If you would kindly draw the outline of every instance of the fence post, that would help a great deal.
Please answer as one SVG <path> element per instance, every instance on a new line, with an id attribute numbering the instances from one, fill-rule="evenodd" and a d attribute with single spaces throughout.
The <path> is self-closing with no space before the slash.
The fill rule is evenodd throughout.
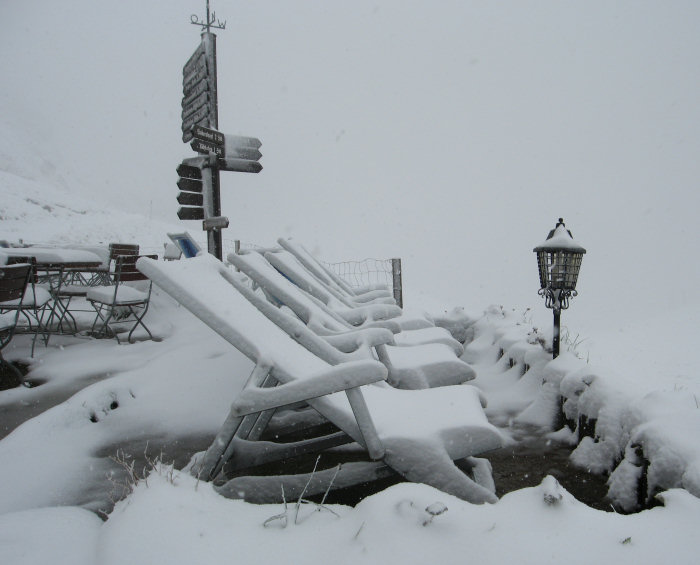
<path id="1" fill-rule="evenodd" d="M 403 308 L 402 289 L 402 277 L 401 258 L 392 258 L 392 268 L 393 290 L 393 294 L 397 304 L 401 308 Z"/>

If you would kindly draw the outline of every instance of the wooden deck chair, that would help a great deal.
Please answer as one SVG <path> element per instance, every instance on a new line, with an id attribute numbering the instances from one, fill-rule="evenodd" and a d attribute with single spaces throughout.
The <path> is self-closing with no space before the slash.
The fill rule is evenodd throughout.
<path id="1" fill-rule="evenodd" d="M 332 335 L 368 327 L 383 327 L 391 330 L 395 335 L 395 345 L 416 345 L 428 343 L 442 343 L 453 349 L 456 356 L 463 355 L 463 345 L 454 339 L 448 330 L 434 326 L 412 330 L 403 330 L 398 322 L 391 319 L 376 320 L 365 318 L 355 318 L 350 321 L 313 296 L 309 294 L 293 283 L 276 269 L 258 252 L 251 251 L 240 254 L 229 254 L 228 259 L 239 271 L 243 272 L 258 286 L 263 289 L 273 303 L 290 307 L 314 332 L 320 335 Z"/>
<path id="2" fill-rule="evenodd" d="M 288 251 L 308 270 L 329 288 L 333 288 L 349 299 L 361 303 L 371 302 L 380 299 L 392 299 L 386 303 L 395 303 L 393 297 L 393 292 L 385 285 L 370 285 L 361 289 L 353 289 L 349 284 L 309 253 L 304 246 L 290 238 L 279 238 L 277 241 L 281 247 Z"/>
<path id="3" fill-rule="evenodd" d="M 389 384 L 399 388 L 426 388 L 464 383 L 475 378 L 475 371 L 458 357 L 463 353 L 463 346 L 458 342 L 443 328 L 431 328 L 403 331 L 396 334 L 391 342 L 374 344 L 378 357 L 389 370 Z M 309 295 L 280 274 L 258 253 L 253 252 L 241 255 L 230 254 L 228 258 L 229 262 L 253 280 L 272 299 L 274 304 L 286 306 L 314 332 L 345 353 L 357 352 L 361 356 L 369 357 L 373 354 L 364 342 L 363 333 L 329 309 L 320 301 Z M 398 339 L 411 334 L 416 334 L 411 338 Z"/>
<path id="4" fill-rule="evenodd" d="M 291 253 L 283 249 L 266 252 L 264 255 L 269 262 L 286 277 L 308 293 L 320 300 L 355 326 L 353 319 L 359 315 L 363 318 L 369 316 L 376 320 L 383 319 L 391 319 L 403 329 L 420 329 L 434 326 L 432 320 L 424 316 L 406 315 L 400 307 L 394 304 L 374 303 L 375 302 L 357 303 L 347 298 L 337 291 L 327 286 L 303 266 Z"/>
<path id="5" fill-rule="evenodd" d="M 220 480 L 225 465 L 233 464 L 239 482 L 251 467 L 325 450 L 349 442 L 356 442 L 369 456 L 410 481 L 422 482 L 472 502 L 496 501 L 495 495 L 461 471 L 454 462 L 501 446 L 501 434 L 485 419 L 478 390 L 466 385 L 419 391 L 393 389 L 383 382 L 387 374 L 386 368 L 375 360 L 356 360 L 331 346 L 299 321 L 284 313 L 246 286 L 245 277 L 206 253 L 186 261 L 164 263 L 141 258 L 136 266 L 157 285 L 255 363 L 255 367 L 244 389 L 234 400 L 228 417 L 194 473 L 208 480 Z M 325 421 L 339 430 L 324 436 L 281 444 L 270 441 L 259 441 L 277 409 L 304 401 Z M 233 497 L 246 497 L 236 486 L 226 483 L 219 489 Z M 375 334 L 392 334 L 386 330 L 372 328 Z"/>
<path id="6" fill-rule="evenodd" d="M 307 293 L 319 300 L 353 325 L 369 320 L 374 321 L 386 319 L 394 319 L 400 317 L 403 312 L 395 303 L 391 304 L 358 304 L 346 299 L 336 291 L 328 287 L 305 268 L 292 254 L 285 250 L 276 250 L 264 252 L 265 258 L 284 276 Z"/>
<path id="7" fill-rule="evenodd" d="M 154 338 L 143 320 L 148 310 L 152 287 L 152 282 L 137 269 L 135 265 L 140 256 L 136 255 L 116 255 L 114 271 L 110 273 L 110 279 L 114 282 L 113 286 L 104 286 L 88 287 L 86 298 L 94 307 L 96 315 L 91 332 L 95 337 L 114 337 L 120 342 L 117 329 L 126 323 L 127 329 L 122 328 L 123 333 L 128 330 L 127 340 L 131 343 L 133 333 L 139 325 L 146 331 L 150 339 Z M 130 284 L 139 281 L 148 281 L 145 290 L 136 288 Z M 156 255 L 142 256 L 157 260 Z"/>

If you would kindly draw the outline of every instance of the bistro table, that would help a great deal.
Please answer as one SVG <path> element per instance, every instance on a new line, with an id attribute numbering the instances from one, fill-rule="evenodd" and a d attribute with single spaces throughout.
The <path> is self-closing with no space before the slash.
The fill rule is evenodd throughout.
<path id="1" fill-rule="evenodd" d="M 73 326 L 77 330 L 75 320 L 68 310 L 71 296 L 62 296 L 61 289 L 66 279 L 66 276 L 81 272 L 89 273 L 101 270 L 104 266 L 104 260 L 96 253 L 86 249 L 36 246 L 22 247 L 0 248 L 0 263 L 6 263 L 11 257 L 19 257 L 32 259 L 36 269 L 35 280 L 48 283 L 53 302 L 48 320 L 44 323 L 40 333 L 48 335 L 52 324 L 56 321 L 56 328 L 61 334 L 63 331 L 63 322 L 68 315 L 73 321 Z"/>

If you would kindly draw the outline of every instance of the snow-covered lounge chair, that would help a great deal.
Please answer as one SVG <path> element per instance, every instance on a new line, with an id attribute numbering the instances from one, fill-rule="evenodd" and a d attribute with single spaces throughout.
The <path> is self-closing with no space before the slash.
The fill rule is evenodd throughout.
<path id="1" fill-rule="evenodd" d="M 196 470 L 202 478 L 216 479 L 228 461 L 239 475 L 251 474 L 245 468 L 329 449 L 334 446 L 355 442 L 364 449 L 372 460 L 381 462 L 410 481 L 426 483 L 455 496 L 474 502 L 496 501 L 492 490 L 474 481 L 454 464 L 454 460 L 474 460 L 473 456 L 500 447 L 501 433 L 486 420 L 478 390 L 468 385 L 445 387 L 418 391 L 395 389 L 383 382 L 387 374 L 386 368 L 375 360 L 356 360 L 331 346 L 299 321 L 281 311 L 246 286 L 245 277 L 209 255 L 203 254 L 187 261 L 163 262 L 141 259 L 136 266 L 157 285 L 254 362 L 255 367 L 244 389 L 233 402 L 230 413 Z M 277 408 L 301 402 L 305 402 L 339 431 L 316 438 L 281 444 L 270 441 L 259 441 Z M 246 497 L 239 478 L 218 488 L 232 497 Z M 378 338 L 390 331 L 374 328 Z"/>
<path id="2" fill-rule="evenodd" d="M 279 238 L 277 241 L 280 246 L 295 256 L 300 263 L 324 284 L 349 300 L 360 303 L 372 302 L 379 300 L 394 304 L 393 293 L 384 285 L 371 285 L 362 289 L 354 289 L 338 276 L 319 261 L 302 245 L 290 238 Z"/>
<path id="3" fill-rule="evenodd" d="M 268 251 L 264 253 L 265 258 L 283 275 L 303 290 L 322 302 L 330 309 L 344 318 L 352 325 L 357 325 L 356 321 L 359 315 L 360 320 L 367 319 L 375 321 L 389 319 L 398 324 L 404 330 L 430 327 L 434 325 L 431 321 L 423 317 L 405 316 L 403 310 L 394 303 L 393 299 L 380 299 L 390 301 L 392 303 L 378 303 L 374 302 L 360 303 L 352 301 L 335 290 L 327 286 L 303 266 L 296 257 L 285 249 L 273 251 Z"/>
<path id="4" fill-rule="evenodd" d="M 371 322 L 358 327 L 353 326 L 321 302 L 305 292 L 283 276 L 259 253 L 251 252 L 242 255 L 230 254 L 228 260 L 262 289 L 273 303 L 286 306 L 314 332 L 339 349 L 347 353 L 355 353 L 358 357 L 372 358 L 372 350 L 365 344 L 366 328 L 388 324 L 392 331 L 398 332 L 390 343 L 373 343 L 379 359 L 389 370 L 389 384 L 399 388 L 428 388 L 463 383 L 473 379 L 476 375 L 472 368 L 458 357 L 463 353 L 463 347 L 445 329 L 434 327 L 403 331 L 390 320 L 382 322 Z"/>

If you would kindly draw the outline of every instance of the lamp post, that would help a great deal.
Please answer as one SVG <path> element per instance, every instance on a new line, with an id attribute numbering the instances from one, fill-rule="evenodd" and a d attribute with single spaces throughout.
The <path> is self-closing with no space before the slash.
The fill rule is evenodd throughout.
<path id="1" fill-rule="evenodd" d="M 532 250 L 537 254 L 540 283 L 541 289 L 537 292 L 545 298 L 545 307 L 553 309 L 554 319 L 553 348 L 553 359 L 559 355 L 560 327 L 561 310 L 569 308 L 569 298 L 577 296 L 576 285 L 583 256 L 587 251 L 574 240 L 570 231 L 566 227 L 561 217 L 555 228 L 549 232 L 546 241 Z"/>

